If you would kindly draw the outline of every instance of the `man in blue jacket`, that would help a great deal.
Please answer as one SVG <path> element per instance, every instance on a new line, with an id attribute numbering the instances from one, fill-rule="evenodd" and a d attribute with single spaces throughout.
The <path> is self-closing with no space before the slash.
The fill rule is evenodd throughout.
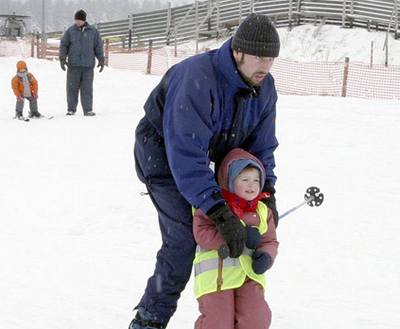
<path id="1" fill-rule="evenodd" d="M 63 71 L 65 71 L 68 65 L 67 76 L 67 102 L 68 106 L 67 115 L 75 115 L 78 102 L 78 96 L 80 91 L 82 108 L 85 116 L 94 116 L 93 107 L 93 85 L 95 58 L 99 61 L 97 67 L 100 67 L 100 72 L 102 72 L 104 67 L 104 56 L 102 40 L 99 33 L 95 27 L 87 23 L 86 18 L 86 11 L 80 10 L 75 13 L 75 24 L 66 30 L 61 40 L 59 54 L 60 64 Z"/>
<path id="2" fill-rule="evenodd" d="M 162 240 L 162 246 L 158 253 L 154 274 L 149 278 L 145 292 L 137 308 L 136 318 L 130 323 L 130 329 L 142 329 L 165 328 L 170 318 L 176 310 L 177 302 L 190 276 L 195 252 L 195 243 L 192 231 L 192 207 L 199 208 L 214 221 L 218 230 L 228 245 L 231 257 L 237 257 L 242 253 L 246 237 L 246 231 L 240 222 L 230 210 L 222 197 L 214 176 L 213 165 L 216 173 L 223 157 L 233 148 L 240 147 L 252 153 L 262 161 L 266 171 L 265 191 L 270 192 L 270 198 L 265 201 L 272 211 L 277 225 L 278 217 L 275 204 L 274 189 L 276 178 L 273 171 L 275 164 L 273 153 L 278 144 L 275 135 L 275 108 L 277 97 L 274 81 L 269 72 L 275 58 L 279 53 L 280 45 L 278 33 L 267 16 L 251 14 L 239 27 L 234 37 L 223 44 L 220 49 L 192 57 L 171 68 L 150 95 L 144 107 L 145 115 L 136 128 L 135 153 L 136 170 L 139 178 L 146 186 L 158 214 Z"/>

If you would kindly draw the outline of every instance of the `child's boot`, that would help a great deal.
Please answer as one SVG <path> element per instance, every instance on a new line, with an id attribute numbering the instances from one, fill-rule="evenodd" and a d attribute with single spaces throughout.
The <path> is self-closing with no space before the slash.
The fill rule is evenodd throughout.
<path id="1" fill-rule="evenodd" d="M 22 111 L 16 111 L 16 116 L 14 116 L 18 119 L 23 119 L 23 115 Z"/>
<path id="2" fill-rule="evenodd" d="M 29 118 L 39 118 L 43 116 L 36 110 L 37 111 L 32 111 L 32 109 L 29 113 Z"/>

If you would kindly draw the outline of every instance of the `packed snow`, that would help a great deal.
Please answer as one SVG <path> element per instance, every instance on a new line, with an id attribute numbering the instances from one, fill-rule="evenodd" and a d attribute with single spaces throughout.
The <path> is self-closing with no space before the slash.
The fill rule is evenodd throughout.
<path id="1" fill-rule="evenodd" d="M 386 38 L 386 32 L 378 31 L 371 31 L 361 28 L 344 28 L 334 25 L 319 25 L 305 24 L 307 25 L 295 26 L 290 32 L 288 28 L 278 28 L 281 43 L 280 58 L 296 61 L 305 62 L 319 61 L 328 62 L 343 62 L 345 57 L 349 57 L 351 62 L 357 62 L 370 63 L 371 57 L 371 42 L 373 42 L 373 64 L 385 64 L 385 51 L 384 46 Z M 388 34 L 388 63 L 391 65 L 400 65 L 400 40 L 394 39 L 393 34 Z M 216 41 L 211 39 L 210 41 L 200 42 L 199 49 L 215 48 L 222 44 L 225 40 Z M 190 50 L 195 49 L 195 42 L 193 41 L 179 47 L 182 49 Z"/>
<path id="2" fill-rule="evenodd" d="M 142 295 L 147 279 L 153 271 L 155 255 L 161 243 L 155 211 L 148 197 L 139 195 L 146 190 L 135 176 L 133 154 L 134 130 L 143 113 L 142 107 L 148 94 L 161 78 L 130 71 L 107 69 L 95 76 L 94 110 L 99 114 L 94 118 L 83 117 L 80 108 L 76 117 L 66 117 L 65 75 L 56 62 L 27 59 L 28 66 L 39 82 L 39 109 L 43 114 L 56 116 L 51 120 L 42 119 L 29 122 L 13 120 L 15 101 L 10 85 L 18 58 L 0 58 L 0 132 L 0 228 L 0 328 L 9 329 L 126 328 L 134 314 L 132 310 Z M 277 232 L 280 244 L 276 265 L 269 271 L 266 298 L 273 312 L 272 328 L 299 329 L 335 329 L 340 328 L 363 329 L 400 329 L 398 298 L 400 294 L 400 225 L 398 221 L 400 190 L 398 170 L 400 163 L 400 149 L 398 145 L 400 118 L 400 102 L 346 98 L 281 96 L 278 101 L 277 133 L 280 145 L 276 152 L 277 200 L 281 212 L 301 202 L 306 188 L 313 185 L 320 187 L 325 196 L 324 204 L 318 208 L 303 207 L 282 220 Z M 192 328 L 198 313 L 191 279 L 180 301 L 177 313 L 171 320 L 169 328 L 183 329 Z"/>

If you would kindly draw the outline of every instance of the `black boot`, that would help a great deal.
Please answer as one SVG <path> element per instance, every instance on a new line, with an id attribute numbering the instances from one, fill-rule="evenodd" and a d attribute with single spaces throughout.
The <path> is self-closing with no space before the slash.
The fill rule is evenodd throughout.
<path id="1" fill-rule="evenodd" d="M 39 118 L 44 117 L 37 111 L 33 112 L 29 112 L 29 118 Z"/>
<path id="2" fill-rule="evenodd" d="M 165 329 L 166 325 L 162 323 L 154 321 L 154 317 L 147 311 L 140 307 L 139 306 L 138 312 L 137 312 L 135 317 L 130 324 L 128 329 Z"/>
<path id="3" fill-rule="evenodd" d="M 84 116 L 95 116 L 96 115 L 95 112 L 91 111 L 86 111 L 88 112 L 84 112 Z"/>

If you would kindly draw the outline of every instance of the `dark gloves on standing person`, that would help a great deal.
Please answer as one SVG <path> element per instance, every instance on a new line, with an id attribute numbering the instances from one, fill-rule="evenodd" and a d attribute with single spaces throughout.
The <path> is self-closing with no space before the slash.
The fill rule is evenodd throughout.
<path id="1" fill-rule="evenodd" d="M 64 71 L 66 70 L 66 66 L 68 66 L 66 59 L 67 58 L 60 58 L 60 65 L 62 70 Z"/>
<path id="2" fill-rule="evenodd" d="M 100 62 L 99 60 L 97 67 L 100 67 L 99 72 L 101 73 L 103 71 L 104 67 L 104 62 Z"/>
<path id="3" fill-rule="evenodd" d="M 252 258 L 253 261 L 252 264 L 253 271 L 257 274 L 262 274 L 268 270 L 269 269 L 270 269 L 273 263 L 272 257 L 267 253 L 262 251 L 257 250 L 253 253 Z"/>
<path id="4" fill-rule="evenodd" d="M 263 192 L 265 192 L 269 193 L 270 197 L 261 199 L 262 203 L 263 201 L 272 212 L 274 220 L 275 226 L 276 227 L 278 226 L 279 216 L 276 206 L 275 192 L 275 188 L 271 185 L 266 184 L 263 189 Z"/>
<path id="5" fill-rule="evenodd" d="M 261 241 L 261 235 L 257 227 L 247 226 L 246 227 L 246 237 L 247 235 L 246 242 L 246 247 L 250 249 L 255 249 L 260 245 Z"/>
<path id="6" fill-rule="evenodd" d="M 229 256 L 233 258 L 237 258 L 242 254 L 244 247 L 246 239 L 246 230 L 240 221 L 232 212 L 226 204 L 221 202 L 212 207 L 207 213 L 207 215 L 215 224 L 217 229 L 222 236 L 226 242 L 230 251 Z"/>

